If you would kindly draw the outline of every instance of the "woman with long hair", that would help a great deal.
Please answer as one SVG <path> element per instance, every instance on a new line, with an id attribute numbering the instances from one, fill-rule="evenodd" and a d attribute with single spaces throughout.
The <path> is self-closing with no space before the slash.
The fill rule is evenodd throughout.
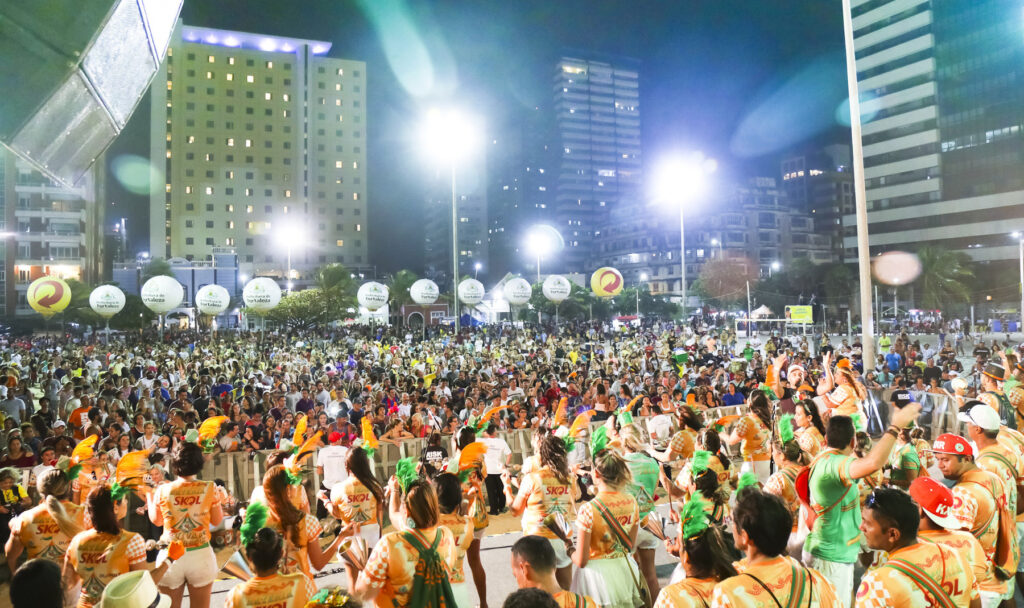
<path id="1" fill-rule="evenodd" d="M 525 457 L 520 471 L 524 475 L 540 468 L 540 446 L 544 439 L 551 434 L 550 428 L 543 426 L 539 426 L 532 431 L 531 436 L 531 441 L 532 455 Z"/>
<path id="2" fill-rule="evenodd" d="M 291 484 L 288 470 L 282 465 L 275 465 L 266 471 L 262 484 L 268 510 L 265 526 L 279 532 L 285 538 L 285 559 L 282 571 L 286 573 L 300 572 L 306 579 L 306 587 L 310 597 L 316 593 L 316 587 L 313 581 L 313 571 L 322 569 L 334 556 L 345 537 L 350 535 L 355 526 L 351 524 L 344 526 L 338 535 L 326 549 L 322 549 L 319 541 L 323 528 L 316 517 L 296 507 L 294 494 L 305 492 L 302 486 Z"/>
<path id="3" fill-rule="evenodd" d="M 18 559 L 24 550 L 28 559 L 42 558 L 61 563 L 72 538 L 85 528 L 85 511 L 81 506 L 70 502 L 71 484 L 61 470 L 52 468 L 40 475 L 35 483 L 42 500 L 41 504 L 23 513 L 10 523 L 11 533 L 5 547 L 7 562 L 12 573 L 17 570 Z"/>
<path id="4" fill-rule="evenodd" d="M 733 548 L 727 545 L 719 528 L 710 524 L 704 509 L 684 507 L 683 520 L 676 541 L 667 541 L 670 554 L 678 555 L 685 578 L 664 588 L 658 596 L 653 608 L 706 608 L 710 606 L 712 592 L 716 584 L 738 574 L 732 562 Z"/>
<path id="5" fill-rule="evenodd" d="M 379 441 L 391 443 L 398 446 L 402 441 L 414 438 L 414 435 L 407 430 L 403 419 L 396 417 L 388 426 L 387 430 L 379 437 Z"/>
<path id="6" fill-rule="evenodd" d="M 0 460 L 0 467 L 7 467 L 26 468 L 33 467 L 37 464 L 35 455 L 29 450 L 25 448 L 20 434 L 15 436 L 12 430 L 7 441 L 7 448 L 6 452 Z"/>
<path id="7" fill-rule="evenodd" d="M 284 544 L 282 536 L 273 529 L 263 527 L 257 531 L 247 543 L 243 537 L 243 553 L 255 576 L 231 589 L 225 600 L 224 608 L 247 608 L 257 606 L 274 606 L 282 608 L 303 608 L 309 598 L 304 578 L 300 573 L 282 574 L 279 567 L 284 555 Z"/>
<path id="8" fill-rule="evenodd" d="M 570 472 L 564 442 L 558 437 L 547 435 L 539 445 L 540 467 L 522 476 L 517 494 L 513 497 L 511 487 L 511 475 L 506 471 L 502 476 L 506 501 L 514 518 L 521 516 L 523 534 L 541 536 L 547 539 L 554 549 L 556 560 L 556 577 L 561 587 L 567 588 L 571 582 L 572 562 L 564 542 L 543 523 L 548 515 L 565 516 L 576 510 L 575 502 L 578 497 L 577 485 Z"/>
<path id="9" fill-rule="evenodd" d="M 861 383 L 857 381 L 847 359 L 840 360 L 833 371 L 830 354 L 826 353 L 824 357 L 823 365 L 825 373 L 817 388 L 817 394 L 824 396 L 824 400 L 833 415 L 843 415 L 853 417 L 859 414 L 861 423 L 856 430 L 862 430 L 864 418 L 864 413 L 861 403 L 867 396 L 867 390 Z"/>
<path id="10" fill-rule="evenodd" d="M 464 513 L 461 483 L 456 475 L 449 473 L 442 473 L 434 478 L 433 482 L 437 493 L 440 514 L 439 525 L 445 527 L 452 533 L 455 544 L 456 558 L 454 567 L 450 570 L 449 579 L 457 604 L 456 608 L 469 608 L 473 605 L 470 601 L 465 579 L 464 560 L 467 551 L 474 540 L 472 517 Z"/>
<path id="11" fill-rule="evenodd" d="M 384 488 L 373 474 L 368 456 L 360 447 L 349 451 L 345 464 L 348 476 L 345 480 L 337 484 L 331 489 L 330 496 L 322 492 L 321 497 L 331 515 L 339 519 L 343 526 L 353 525 L 354 533 L 366 541 L 368 547 L 373 547 L 380 538 L 384 501 Z M 346 574 L 349 578 L 349 590 L 354 587 L 356 573 L 350 568 L 346 568 Z"/>
<path id="12" fill-rule="evenodd" d="M 433 547 L 449 572 L 456 566 L 457 552 L 454 536 L 449 529 L 441 525 L 437 493 L 429 482 L 419 479 L 411 482 L 403 492 L 397 479 L 393 478 L 389 483 L 388 491 L 394 502 L 401 501 L 397 506 L 399 517 L 396 531 L 384 535 L 374 548 L 353 589 L 353 596 L 362 601 L 373 601 L 376 608 L 394 608 L 415 607 L 414 600 L 411 596 L 413 580 L 422 550 Z"/>
<path id="13" fill-rule="evenodd" d="M 179 541 L 187 552 L 168 572 L 160 584 L 160 590 L 171 598 L 173 608 L 180 608 L 186 585 L 188 586 L 190 608 L 208 608 L 210 600 L 212 585 L 219 571 L 215 555 L 210 545 L 210 527 L 220 524 L 224 516 L 213 482 L 197 479 L 204 465 L 203 451 L 196 443 L 183 442 L 174 449 L 170 470 L 178 477 L 174 481 L 164 484 L 147 494 L 148 515 L 154 526 L 164 526 L 163 540 Z"/>
<path id="14" fill-rule="evenodd" d="M 644 603 L 640 589 L 641 573 L 631 554 L 636 543 L 640 519 L 637 502 L 627 490 L 632 478 L 627 462 L 613 450 L 605 449 L 594 455 L 593 477 L 597 492 L 595 498 L 580 507 L 576 523 L 578 532 L 572 560 L 578 568 L 572 579 L 571 591 L 579 595 L 592 597 L 600 608 L 636 608 Z"/>
<path id="15" fill-rule="evenodd" d="M 825 448 L 825 427 L 822 421 L 816 405 L 813 401 L 805 400 L 796 402 L 794 407 L 793 422 L 796 439 L 803 451 L 811 458 L 815 457 L 819 452 Z"/>
<path id="16" fill-rule="evenodd" d="M 763 484 L 771 474 L 771 454 L 769 443 L 773 426 L 770 406 L 767 397 L 763 391 L 758 390 L 753 392 L 749 399 L 749 412 L 745 413 L 736 424 L 726 443 L 730 445 L 741 444 L 741 454 L 743 461 L 740 472 L 752 471 L 757 477 L 759 482 Z"/>
<path id="17" fill-rule="evenodd" d="M 415 413 L 410 418 L 409 428 L 408 429 L 413 438 L 425 438 L 429 433 L 430 429 L 424 424 L 422 415 L 419 413 Z"/>
<path id="18" fill-rule="evenodd" d="M 145 543 L 141 535 L 120 529 L 119 521 L 127 514 L 127 500 L 114 500 L 111 489 L 105 485 L 94 488 L 85 499 L 85 510 L 91 528 L 78 533 L 71 539 L 63 561 L 63 577 L 70 587 L 82 582 L 78 608 L 90 608 L 100 603 L 103 591 L 107 584 L 119 575 L 132 571 L 148 569 Z M 167 557 L 160 566 L 151 572 L 153 578 L 158 584 L 183 551 L 180 546 L 168 551 Z M 217 573 L 216 563 L 213 564 L 213 577 Z"/>
<path id="19" fill-rule="evenodd" d="M 482 539 L 485 535 L 489 524 L 488 501 L 483 482 L 487 474 L 485 462 L 481 461 L 479 465 L 470 470 L 467 477 L 467 481 L 462 484 L 463 495 L 469 506 L 468 511 L 473 518 L 474 526 L 474 539 L 466 552 L 470 567 L 478 594 L 480 608 L 487 608 L 486 585 L 486 575 L 480 554 Z M 471 444 L 476 443 L 476 431 L 471 427 L 466 426 L 459 429 L 456 437 L 459 453 L 454 456 L 457 460 L 461 455 L 461 451 Z"/>
<path id="20" fill-rule="evenodd" d="M 911 434 L 913 429 L 902 428 L 899 433 L 889 458 L 888 464 L 890 468 L 889 481 L 891 485 L 905 489 L 909 488 L 910 484 L 920 475 L 927 474 L 923 467 L 917 448 L 914 443 Z"/>
<path id="21" fill-rule="evenodd" d="M 714 472 L 719 486 L 726 486 L 730 479 L 730 459 L 721 451 L 721 440 L 718 432 L 711 428 L 703 428 L 697 435 L 695 443 L 695 456 L 698 451 L 705 451 L 709 453 L 707 460 L 707 469 Z M 666 488 L 673 496 L 688 499 L 690 494 L 684 489 L 691 486 L 693 482 L 692 476 L 693 460 L 691 459 L 682 468 L 676 478 L 675 483 L 666 484 Z"/>
<path id="22" fill-rule="evenodd" d="M 625 459 L 630 470 L 632 481 L 628 488 L 629 493 L 637 500 L 640 520 L 635 549 L 636 560 L 646 580 L 651 598 L 656 597 L 660 588 L 655 562 L 655 554 L 660 540 L 646 528 L 649 516 L 659 517 L 655 511 L 655 495 L 662 472 L 657 460 L 646 453 L 647 445 L 636 425 L 631 423 L 620 428 L 619 434 L 625 453 Z"/>
<path id="23" fill-rule="evenodd" d="M 790 541 L 790 551 L 803 547 L 803 542 L 808 531 L 806 525 L 801 525 L 804 519 L 800 517 L 801 502 L 796 490 L 796 480 L 803 468 L 810 463 L 810 457 L 802 449 L 797 440 L 793 438 L 792 431 L 780 431 L 779 438 L 772 443 L 774 460 L 778 469 L 768 480 L 764 485 L 763 492 L 778 496 L 789 509 L 793 519 Z M 780 427 L 791 423 L 783 419 Z"/>

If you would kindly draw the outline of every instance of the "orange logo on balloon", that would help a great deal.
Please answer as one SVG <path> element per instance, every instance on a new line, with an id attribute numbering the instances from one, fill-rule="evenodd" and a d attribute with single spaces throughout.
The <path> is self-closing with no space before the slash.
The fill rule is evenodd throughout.
<path id="1" fill-rule="evenodd" d="M 623 277 L 619 271 L 614 268 L 608 267 L 602 267 L 595 271 L 592 275 L 590 283 L 594 294 L 600 297 L 612 297 L 619 294 L 622 290 L 624 283 Z"/>
<path id="2" fill-rule="evenodd" d="M 44 276 L 32 282 L 27 290 L 26 299 L 31 308 L 47 318 L 62 311 L 69 305 L 71 298 L 71 290 L 67 283 L 60 278 L 48 276 Z"/>

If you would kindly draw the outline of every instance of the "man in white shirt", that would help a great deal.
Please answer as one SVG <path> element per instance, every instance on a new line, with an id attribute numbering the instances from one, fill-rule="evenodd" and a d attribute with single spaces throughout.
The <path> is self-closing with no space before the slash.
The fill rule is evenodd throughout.
<path id="1" fill-rule="evenodd" d="M 412 413 L 412 404 L 408 393 L 402 393 L 401 397 L 401 401 L 398 405 L 398 412 L 399 416 L 406 418 L 410 417 Z"/>
<path id="2" fill-rule="evenodd" d="M 512 452 L 506 441 L 495 436 L 497 426 L 492 422 L 486 429 L 484 437 L 480 439 L 487 447 L 485 458 L 485 463 L 488 474 L 485 481 L 490 504 L 490 515 L 499 515 L 506 508 L 501 475 L 505 470 L 511 459 Z"/>
<path id="3" fill-rule="evenodd" d="M 329 445 L 319 450 L 316 462 L 317 472 L 321 480 L 321 487 L 326 490 L 329 494 L 334 486 L 346 480 L 349 475 L 345 465 L 350 450 L 342 445 L 343 435 L 335 430 L 328 437 Z M 317 516 L 321 518 L 326 517 L 327 512 L 322 502 L 318 502 L 317 509 Z"/>

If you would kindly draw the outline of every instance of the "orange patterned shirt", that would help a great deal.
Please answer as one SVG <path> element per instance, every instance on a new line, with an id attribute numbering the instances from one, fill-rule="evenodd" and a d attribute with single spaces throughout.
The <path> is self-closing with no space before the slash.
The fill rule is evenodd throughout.
<path id="1" fill-rule="evenodd" d="M 679 458 L 686 459 L 692 458 L 695 447 L 696 432 L 688 427 L 685 427 L 672 436 L 669 445 L 669 452 L 679 455 Z"/>
<path id="2" fill-rule="evenodd" d="M 383 536 L 375 546 L 364 569 L 359 575 L 359 584 L 379 588 L 380 592 L 375 599 L 375 605 L 379 608 L 390 608 L 409 605 L 416 565 L 418 561 L 418 552 L 403 538 L 404 532 L 392 532 Z M 435 533 L 442 535 L 437 547 L 437 551 L 449 572 L 456 565 L 457 552 L 453 535 L 446 527 L 440 526 L 432 530 L 414 531 L 420 537 L 419 542 L 429 548 L 435 539 Z"/>
<path id="3" fill-rule="evenodd" d="M 17 516 L 10 524 L 12 534 L 16 535 L 25 548 L 28 559 L 40 558 L 59 563 L 62 562 L 72 539 L 61 531 L 56 521 L 49 513 L 43 503 Z M 60 501 L 70 519 L 78 524 L 80 529 L 86 529 L 85 508 L 67 501 Z"/>
<path id="4" fill-rule="evenodd" d="M 300 541 L 297 545 L 292 542 L 289 534 L 285 533 L 278 518 L 273 511 L 269 510 L 265 526 L 274 530 L 281 534 L 285 541 L 285 553 L 281 569 L 285 574 L 300 573 L 305 577 L 307 591 L 310 596 L 315 595 L 316 587 L 313 581 L 312 569 L 308 554 L 308 543 L 318 540 L 323 530 L 318 518 L 305 512 L 302 519 L 297 523 Z"/>
<path id="5" fill-rule="evenodd" d="M 816 456 L 825 446 L 825 441 L 821 433 L 813 424 L 812 426 L 796 429 L 795 433 L 798 443 L 803 451 L 804 451 L 812 458 Z"/>
<path id="6" fill-rule="evenodd" d="M 578 594 L 563 590 L 554 596 L 555 601 L 559 608 L 598 608 L 596 603 L 591 597 L 579 595 Z"/>
<path id="7" fill-rule="evenodd" d="M 546 466 L 525 476 L 519 490 L 517 497 L 526 497 L 526 507 L 521 519 L 523 534 L 528 535 L 537 535 L 549 538 L 556 538 L 555 534 L 542 524 L 544 519 L 548 514 L 560 514 L 568 517 L 573 500 L 573 489 L 572 485 L 561 482 L 553 472 Z"/>
<path id="8" fill-rule="evenodd" d="M 726 579 L 715 586 L 711 602 L 711 608 L 766 608 L 777 605 L 772 599 L 772 595 L 784 606 L 790 605 L 809 606 L 813 608 L 840 608 L 841 604 L 837 597 L 834 585 L 818 571 L 810 568 L 805 569 L 811 580 L 807 580 L 801 591 L 799 598 L 792 598 L 798 601 L 791 601 L 791 596 L 797 592 L 794 588 L 794 574 L 798 575 L 804 568 L 799 562 L 787 556 L 779 556 L 757 564 L 751 565 L 744 563 L 737 564 L 740 575 Z M 767 585 L 771 594 L 751 577 L 742 574 L 746 572 L 751 574 Z M 808 603 L 808 592 L 812 596 Z"/>
<path id="9" fill-rule="evenodd" d="M 744 461 L 768 461 L 772 457 L 768 444 L 770 432 L 758 416 L 751 414 L 747 414 L 740 419 L 735 428 L 735 433 L 742 438 L 741 447 L 741 456 Z"/>
<path id="10" fill-rule="evenodd" d="M 994 560 L 999 526 L 998 521 L 999 506 L 989 488 L 1002 489 L 1002 483 L 995 474 L 980 469 L 976 469 L 962 477 L 952 489 L 954 501 L 952 513 L 959 523 L 978 540 L 985 552 L 986 558 L 991 568 Z M 981 590 L 997 593 L 1006 593 L 1008 589 L 1006 581 L 1001 581 L 993 577 L 990 581 L 980 581 Z M 973 482 L 964 482 L 967 476 L 986 484 L 985 487 Z"/>
<path id="11" fill-rule="evenodd" d="M 472 518 L 468 516 L 462 516 L 456 513 L 450 514 L 441 513 L 438 524 L 448 529 L 452 534 L 456 547 L 457 557 L 455 565 L 451 570 L 449 577 L 450 582 L 454 584 L 465 582 L 464 567 L 463 563 L 467 551 L 474 539 Z"/>
<path id="12" fill-rule="evenodd" d="M 653 608 L 703 608 L 709 605 L 716 582 L 714 579 L 703 579 L 687 578 L 663 588 L 659 594 Z"/>
<path id="13" fill-rule="evenodd" d="M 355 476 L 351 476 L 336 486 L 340 486 L 340 493 L 334 503 L 341 516 L 341 521 L 345 524 L 356 522 L 362 524 L 370 525 L 378 523 L 378 503 L 373 493 Z"/>
<path id="14" fill-rule="evenodd" d="M 782 499 L 789 509 L 793 518 L 792 530 L 797 531 L 799 523 L 798 513 L 801 504 L 795 488 L 795 480 L 803 467 L 791 464 L 771 475 L 764 486 L 764 492 L 775 495 Z"/>
<path id="15" fill-rule="evenodd" d="M 634 497 L 626 493 L 608 491 L 599 493 L 595 499 L 581 506 L 576 523 L 580 529 L 591 533 L 589 560 L 622 557 L 630 553 L 619 541 L 610 529 L 594 503 L 599 499 L 628 536 L 631 528 L 639 524 L 639 512 L 638 505 Z"/>
<path id="16" fill-rule="evenodd" d="M 922 540 L 938 543 L 950 548 L 964 560 L 965 568 L 970 571 L 970 576 L 973 591 L 972 598 L 977 596 L 983 583 L 988 587 L 993 585 L 994 572 L 986 557 L 983 549 L 977 539 L 967 531 L 961 530 L 928 530 L 919 530 L 918 538 Z"/>
<path id="17" fill-rule="evenodd" d="M 947 546 L 928 542 L 919 543 L 899 549 L 891 553 L 886 564 L 865 573 L 856 595 L 856 608 L 889 608 L 907 606 L 938 606 L 936 599 L 907 575 L 888 564 L 891 560 L 898 559 L 922 570 L 945 590 L 956 606 L 968 606 L 972 598 L 978 596 L 976 590 L 972 590 L 971 581 L 973 577 L 959 556 Z"/>
<path id="18" fill-rule="evenodd" d="M 78 602 L 78 608 L 89 608 L 99 604 L 103 591 L 108 583 L 118 576 L 129 572 L 132 565 L 146 563 L 146 552 L 144 540 L 139 534 L 122 530 L 119 535 L 106 534 L 91 529 L 80 533 L 71 540 L 66 557 L 67 562 L 77 573 L 81 580 L 81 595 Z"/>
<path id="19" fill-rule="evenodd" d="M 211 537 L 209 529 L 211 517 L 211 510 L 216 500 L 215 484 L 200 480 L 190 481 L 180 479 L 160 486 L 156 489 L 156 501 L 163 518 L 165 539 L 181 541 L 186 549 L 197 548 L 209 543 Z"/>
<path id="20" fill-rule="evenodd" d="M 224 608 L 303 608 L 309 598 L 303 576 L 297 573 L 289 574 L 276 573 L 266 577 L 255 577 L 231 589 L 225 601 Z"/>

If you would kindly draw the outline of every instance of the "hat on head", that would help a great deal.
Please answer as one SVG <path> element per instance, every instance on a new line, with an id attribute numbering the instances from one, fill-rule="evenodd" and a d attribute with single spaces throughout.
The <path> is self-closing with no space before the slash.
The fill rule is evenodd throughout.
<path id="1" fill-rule="evenodd" d="M 56 419 L 52 425 L 52 428 L 66 427 L 66 423 L 62 420 L 58 419 L 57 421 Z"/>
<path id="2" fill-rule="evenodd" d="M 99 608 L 167 608 L 172 604 L 169 596 L 160 593 L 148 570 L 137 570 L 116 577 L 108 583 L 103 592 Z"/>
<path id="3" fill-rule="evenodd" d="M 329 433 L 328 439 L 329 443 L 333 444 L 339 441 L 343 438 L 342 434 L 336 431 Z"/>
<path id="4" fill-rule="evenodd" d="M 909 390 L 903 389 L 898 389 L 892 393 L 892 401 L 896 408 L 902 408 L 913 402 L 913 397 Z"/>
<path id="5" fill-rule="evenodd" d="M 1001 423 L 998 413 L 990 406 L 980 401 L 974 400 L 965 404 L 964 410 L 958 414 L 958 420 L 981 427 L 984 431 L 999 431 Z"/>
<path id="6" fill-rule="evenodd" d="M 987 363 L 982 374 L 992 379 L 999 381 L 1003 381 L 1005 377 L 1005 370 L 1001 365 L 994 363 Z"/>
<path id="7" fill-rule="evenodd" d="M 798 371 L 806 374 L 806 370 L 803 366 L 798 364 L 790 365 L 787 371 L 787 377 L 791 376 L 793 373 Z"/>
<path id="8" fill-rule="evenodd" d="M 934 442 L 932 448 L 933 452 L 938 453 L 968 456 L 973 457 L 973 449 L 965 438 L 951 433 L 945 433 L 938 436 Z"/>
<path id="9" fill-rule="evenodd" d="M 838 360 L 836 364 L 836 368 L 844 368 L 849 369 L 851 366 L 850 360 L 847 358 L 843 358 Z"/>
<path id="10" fill-rule="evenodd" d="M 918 477 L 911 484 L 909 488 L 909 494 L 931 520 L 943 528 L 955 530 L 961 528 L 961 524 L 952 513 L 954 502 L 951 490 L 931 477 Z"/>

